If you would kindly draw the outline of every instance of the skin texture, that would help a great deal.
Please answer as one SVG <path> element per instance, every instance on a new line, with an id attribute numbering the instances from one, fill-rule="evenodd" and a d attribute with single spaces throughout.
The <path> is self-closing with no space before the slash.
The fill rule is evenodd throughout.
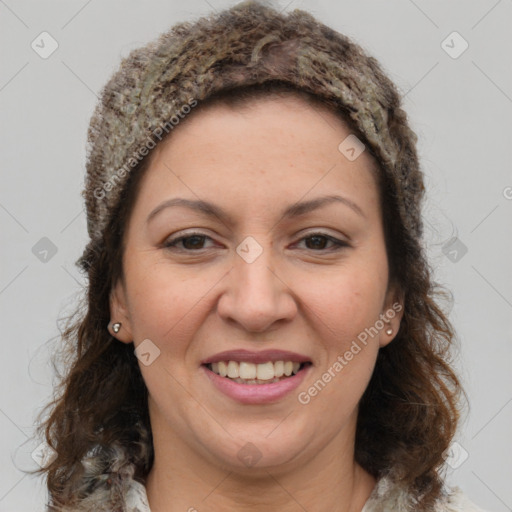
<path id="1" fill-rule="evenodd" d="M 360 511 L 376 482 L 354 460 L 354 443 L 358 404 L 372 373 L 379 348 L 391 342 L 400 325 L 400 312 L 305 406 L 296 397 L 318 380 L 359 335 L 397 302 L 396 292 L 388 285 L 388 268 L 377 187 L 372 171 L 373 159 L 366 151 L 352 163 L 337 148 L 351 132 L 335 114 L 292 96 L 259 100 L 236 110 L 222 104 L 193 112 L 153 153 L 125 233 L 124 276 L 111 292 L 111 322 L 122 322 L 122 330 L 115 335 L 121 342 L 138 344 L 149 338 L 161 353 L 148 367 L 139 362 L 149 393 L 149 405 L 156 457 L 146 485 L 152 512 L 198 510 Z M 299 389 L 273 404 L 243 405 L 222 394 L 210 382 L 200 365 L 200 361 L 221 351 L 240 348 L 254 351 L 275 348 L 307 355 L 314 365 Z M 147 224 L 148 214 L 163 201 L 177 197 L 208 200 L 226 210 L 229 216 L 225 221 L 180 206 L 163 209 Z M 343 203 L 333 203 L 296 218 L 282 219 L 282 210 L 295 203 L 335 193 L 359 205 L 362 215 Z M 253 237 L 264 251 L 253 263 L 247 263 L 235 250 L 247 235 Z M 262 455 L 256 466 L 247 467 L 236 455 L 247 442 L 254 444 Z M 165 242 L 197 231 L 210 238 L 189 239 L 167 248 Z M 304 238 L 319 232 L 348 244 L 337 249 L 328 239 Z"/>

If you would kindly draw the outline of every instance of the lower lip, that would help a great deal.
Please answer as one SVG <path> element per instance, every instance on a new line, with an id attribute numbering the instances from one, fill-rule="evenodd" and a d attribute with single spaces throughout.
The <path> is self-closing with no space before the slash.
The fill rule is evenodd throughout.
<path id="1" fill-rule="evenodd" d="M 275 402 L 281 399 L 298 387 L 301 383 L 313 365 L 307 365 L 296 374 L 275 383 L 263 384 L 243 384 L 235 382 L 228 378 L 222 377 L 210 370 L 205 366 L 202 367 L 208 377 L 219 390 L 231 398 L 241 403 L 248 404 L 263 404 Z"/>

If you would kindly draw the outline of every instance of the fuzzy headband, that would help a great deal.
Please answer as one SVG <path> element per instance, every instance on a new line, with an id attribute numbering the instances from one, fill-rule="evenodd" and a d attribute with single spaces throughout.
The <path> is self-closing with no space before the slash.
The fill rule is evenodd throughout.
<path id="1" fill-rule="evenodd" d="M 241 86 L 279 81 L 315 95 L 345 115 L 359 132 L 357 136 L 368 148 L 387 175 L 400 217 L 397 221 L 403 228 L 405 241 L 409 240 L 414 247 L 421 236 L 422 228 L 419 203 L 424 191 L 415 148 L 416 136 L 408 127 L 406 114 L 400 107 L 400 96 L 375 59 L 366 55 L 359 46 L 343 35 L 322 24 L 305 11 L 297 10 L 285 15 L 259 3 L 249 2 L 241 3 L 216 15 L 202 17 L 193 23 L 185 22 L 177 24 L 153 42 L 131 52 L 105 86 L 89 125 L 85 187 L 83 191 L 87 215 L 87 226 L 90 240 L 77 264 L 87 271 L 102 247 L 103 234 L 120 199 L 130 173 L 157 143 L 166 135 L 198 104 L 218 92 Z"/>

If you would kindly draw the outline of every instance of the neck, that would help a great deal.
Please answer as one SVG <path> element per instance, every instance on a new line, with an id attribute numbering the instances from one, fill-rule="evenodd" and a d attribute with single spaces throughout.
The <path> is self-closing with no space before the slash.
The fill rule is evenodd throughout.
<path id="1" fill-rule="evenodd" d="M 175 512 L 208 510 L 214 512 L 229 510 L 260 512 L 272 512 L 278 509 L 282 512 L 305 510 L 309 512 L 361 512 L 376 483 L 375 479 L 353 460 L 353 436 L 341 435 L 309 459 L 296 460 L 286 469 L 275 467 L 255 467 L 242 471 L 232 467 L 223 467 L 212 463 L 192 448 L 182 444 L 167 433 L 166 437 L 154 436 L 155 457 L 153 466 L 147 478 L 146 487 L 151 512 Z"/>

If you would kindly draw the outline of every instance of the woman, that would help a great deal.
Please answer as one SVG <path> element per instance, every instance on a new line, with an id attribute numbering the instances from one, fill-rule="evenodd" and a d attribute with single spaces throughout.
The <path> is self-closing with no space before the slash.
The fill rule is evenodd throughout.
<path id="1" fill-rule="evenodd" d="M 421 244 L 421 204 L 424 188 L 412 133 L 396 89 L 374 58 L 367 56 L 360 47 L 299 9 L 287 15 L 249 1 L 192 24 L 180 23 L 153 43 L 132 52 L 106 86 L 90 124 L 85 197 L 90 240 L 79 263 L 90 279 L 86 307 L 63 333 L 72 350 L 72 362 L 43 429 L 55 455 L 45 468 L 50 496 L 49 510 L 154 512 L 182 510 L 436 511 L 479 510 L 457 489 L 448 489 L 443 480 L 444 457 L 456 430 L 462 389 L 447 360 L 454 335 L 451 325 L 436 301 L 436 290 Z"/>

